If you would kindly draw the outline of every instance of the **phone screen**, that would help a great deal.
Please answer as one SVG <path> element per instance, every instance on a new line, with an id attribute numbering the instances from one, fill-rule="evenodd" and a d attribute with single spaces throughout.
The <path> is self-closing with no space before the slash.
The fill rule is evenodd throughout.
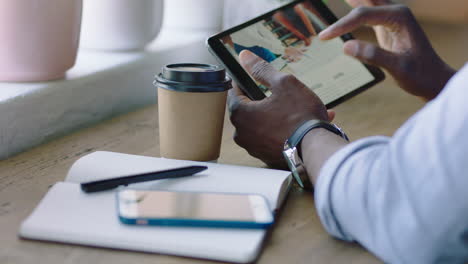
<path id="1" fill-rule="evenodd" d="M 119 205 L 121 213 L 130 218 L 159 219 L 191 219 L 213 221 L 233 221 L 252 222 L 256 221 L 256 210 L 254 205 L 257 203 L 259 198 L 264 200 L 261 196 L 200 193 L 171 192 L 157 191 L 139 191 L 129 190 L 119 192 Z"/>
<path id="2" fill-rule="evenodd" d="M 344 40 L 340 38 L 328 41 L 320 41 L 317 35 L 329 25 L 312 1 L 303 1 L 276 11 L 257 22 L 246 27 L 238 28 L 219 39 L 233 57 L 238 61 L 238 55 L 244 50 L 249 50 L 274 66 L 277 70 L 291 74 L 295 76 L 317 94 L 326 105 L 376 80 L 372 73 L 360 62 L 344 54 L 343 49 Z M 271 91 L 267 87 L 257 84 L 266 96 L 271 95 Z"/>

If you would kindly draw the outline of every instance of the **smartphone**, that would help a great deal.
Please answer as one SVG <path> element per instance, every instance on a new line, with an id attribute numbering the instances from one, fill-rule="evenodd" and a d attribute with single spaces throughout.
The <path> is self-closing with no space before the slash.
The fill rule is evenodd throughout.
<path id="1" fill-rule="evenodd" d="M 132 190 L 123 189 L 117 192 L 117 208 L 120 221 L 125 224 L 134 225 L 167 226 L 192 227 L 240 228 L 263 229 L 267 228 L 272 225 L 274 220 L 271 211 L 265 198 L 259 195 L 245 194 L 208 193 L 188 192 L 152 191 Z"/>
<path id="2" fill-rule="evenodd" d="M 337 21 L 336 17 L 322 0 L 296 0 L 279 8 L 232 28 L 210 37 L 206 42 L 210 51 L 228 71 L 231 76 L 249 97 L 254 100 L 261 100 L 271 95 L 272 91 L 252 78 L 239 62 L 239 54 L 245 50 L 249 50 L 269 63 L 277 70 L 293 75 L 318 95 L 325 105 L 329 108 L 333 107 L 358 94 L 380 82 L 386 77 L 379 68 L 364 64 L 357 60 L 344 54 L 343 46 L 346 41 L 353 39 L 351 33 L 329 41 L 322 41 L 318 38 L 318 34 L 330 25 Z"/>

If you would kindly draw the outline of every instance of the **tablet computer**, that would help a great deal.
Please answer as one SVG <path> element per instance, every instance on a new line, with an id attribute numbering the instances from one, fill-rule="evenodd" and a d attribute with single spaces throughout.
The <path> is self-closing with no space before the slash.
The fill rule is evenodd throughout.
<path id="1" fill-rule="evenodd" d="M 317 35 L 327 27 L 338 20 L 335 16 L 321 0 L 297 0 L 258 17 L 245 23 L 208 38 L 207 44 L 210 50 L 225 67 L 232 77 L 252 100 L 260 100 L 272 94 L 269 88 L 262 85 L 255 81 L 239 63 L 238 56 L 242 50 L 249 50 L 273 65 L 277 70 L 292 74 L 316 93 L 328 108 L 332 107 L 359 93 L 381 81 L 385 78 L 384 73 L 378 68 L 366 65 L 343 53 L 344 42 L 353 38 L 349 33 L 339 38 L 327 41 L 321 41 Z"/>

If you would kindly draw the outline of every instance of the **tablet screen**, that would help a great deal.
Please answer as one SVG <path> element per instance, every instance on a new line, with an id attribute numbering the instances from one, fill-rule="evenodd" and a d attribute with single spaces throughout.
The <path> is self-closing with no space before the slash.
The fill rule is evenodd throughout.
<path id="1" fill-rule="evenodd" d="M 231 31 L 227 35 L 221 36 L 220 40 L 224 46 L 234 58 L 238 59 L 238 55 L 244 50 L 249 50 L 273 65 L 277 70 L 292 74 L 314 91 L 326 105 L 372 82 L 376 79 L 366 66 L 355 59 L 344 54 L 343 49 L 344 40 L 340 38 L 328 41 L 322 41 L 316 36 L 330 24 L 320 13 L 312 1 L 303 1 L 271 13 L 253 24 Z M 271 95 L 271 91 L 266 87 L 258 84 L 263 93 L 267 96 Z"/>

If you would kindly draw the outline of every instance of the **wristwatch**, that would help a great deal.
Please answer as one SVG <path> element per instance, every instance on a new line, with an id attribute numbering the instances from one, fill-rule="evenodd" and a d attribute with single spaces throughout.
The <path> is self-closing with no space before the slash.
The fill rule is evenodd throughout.
<path id="1" fill-rule="evenodd" d="M 313 186 L 308 176 L 298 149 L 299 144 L 307 133 L 314 129 L 319 128 L 323 128 L 329 131 L 334 133 L 348 141 L 349 141 L 348 137 L 342 130 L 342 129 L 335 125 L 324 121 L 318 120 L 311 120 L 305 122 L 297 128 L 290 138 L 286 140 L 284 147 L 283 154 L 289 167 L 291 170 L 294 178 L 301 188 L 308 190 L 312 190 Z"/>

